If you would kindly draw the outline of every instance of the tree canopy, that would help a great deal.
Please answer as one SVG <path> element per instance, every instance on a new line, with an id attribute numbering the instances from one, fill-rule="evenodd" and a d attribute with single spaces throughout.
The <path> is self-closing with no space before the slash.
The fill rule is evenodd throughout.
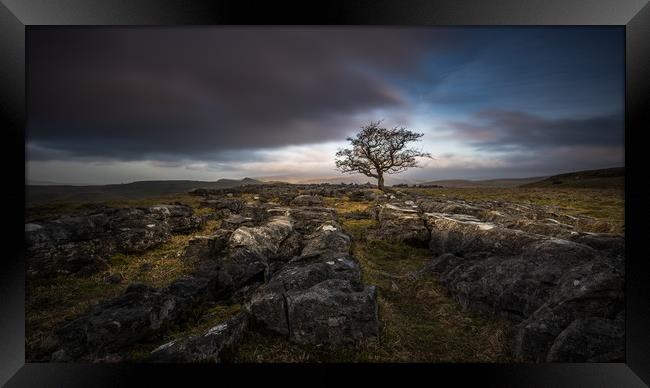
<path id="1" fill-rule="evenodd" d="M 374 121 L 362 127 L 360 132 L 354 137 L 347 138 L 353 148 L 340 149 L 336 154 L 336 166 L 343 173 L 359 173 L 378 179 L 378 189 L 384 189 L 384 174 L 394 174 L 402 172 L 412 167 L 420 167 L 417 157 L 432 157 L 429 153 L 406 147 L 409 143 L 419 141 L 423 134 L 410 131 L 403 127 L 386 128 L 380 126 L 382 121 Z"/>

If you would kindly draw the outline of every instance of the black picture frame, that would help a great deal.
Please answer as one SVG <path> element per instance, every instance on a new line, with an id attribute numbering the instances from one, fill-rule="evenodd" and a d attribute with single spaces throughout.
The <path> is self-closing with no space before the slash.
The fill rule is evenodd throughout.
<path id="1" fill-rule="evenodd" d="M 222 384 L 227 377 L 241 382 L 250 378 L 285 384 L 295 381 L 302 385 L 350 380 L 338 372 L 343 372 L 367 384 L 393 378 L 398 382 L 417 378 L 426 383 L 450 382 L 455 386 L 470 385 L 540 387 L 642 387 L 650 383 L 650 271 L 643 247 L 647 191 L 643 175 L 643 130 L 647 128 L 650 94 L 650 7 L 647 0 L 589 1 L 584 0 L 396 1 L 312 1 L 295 4 L 275 2 L 227 1 L 137 0 L 0 0 L 0 111 L 4 120 L 2 136 L 4 167 L 4 254 L 1 261 L 0 284 L 0 383 L 9 387 L 24 386 L 122 386 L 144 381 L 149 385 L 174 382 L 186 384 L 199 377 L 213 384 Z M 25 171 L 18 167 L 25 156 L 24 147 L 26 117 L 25 94 L 25 37 L 30 25 L 209 25 L 213 24 L 356 25 L 624 25 L 626 32 L 625 206 L 626 234 L 626 359 L 624 363 L 540 364 L 303 365 L 296 366 L 252 365 L 173 365 L 25 363 L 24 269 L 23 244 Z"/>

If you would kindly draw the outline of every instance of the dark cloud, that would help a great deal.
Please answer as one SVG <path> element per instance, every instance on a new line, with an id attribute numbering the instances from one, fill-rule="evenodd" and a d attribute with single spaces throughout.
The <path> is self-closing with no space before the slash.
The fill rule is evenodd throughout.
<path id="1" fill-rule="evenodd" d="M 96 156 L 127 160 L 136 160 L 154 157 L 162 160 L 179 157 L 213 159 L 223 150 L 273 147 L 341 139 L 358 125 L 352 119 L 357 114 L 380 108 L 388 109 L 405 105 L 403 97 L 379 76 L 386 72 L 417 72 L 420 54 L 444 47 L 445 34 L 413 29 L 297 28 L 211 28 L 178 29 L 160 28 L 35 28 L 28 31 L 28 141 L 41 148 L 35 155 L 38 160 L 64 154 L 75 157 Z"/>
<path id="2" fill-rule="evenodd" d="M 401 174 L 425 180 L 445 178 L 486 178 L 543 175 L 623 164 L 624 27 L 538 27 L 516 28 L 486 27 L 438 28 L 344 27 L 195 27 L 179 28 L 83 27 L 31 27 L 27 32 L 28 119 L 26 149 L 30 180 L 118 183 L 134 179 L 204 179 L 281 174 L 336 175 L 333 162 L 334 145 L 322 142 L 341 141 L 367 119 L 385 119 L 386 125 L 403 125 L 425 133 L 423 145 L 437 157 L 430 165 Z"/>
<path id="3" fill-rule="evenodd" d="M 569 118 L 551 119 L 519 111 L 487 110 L 474 114 L 471 121 L 453 122 L 449 124 L 455 132 L 453 136 L 481 150 L 498 151 L 541 150 L 557 147 L 619 147 L 623 145 L 624 122 L 623 113 L 583 118 Z"/>

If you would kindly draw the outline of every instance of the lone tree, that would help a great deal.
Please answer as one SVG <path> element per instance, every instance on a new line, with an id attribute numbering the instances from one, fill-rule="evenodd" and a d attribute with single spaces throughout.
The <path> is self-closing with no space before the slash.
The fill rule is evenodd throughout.
<path id="1" fill-rule="evenodd" d="M 416 159 L 418 157 L 432 158 L 430 154 L 406 147 L 408 143 L 419 141 L 423 134 L 410 131 L 401 126 L 390 129 L 380 127 L 381 121 L 377 121 L 361 127 L 361 131 L 353 138 L 348 136 L 347 140 L 352 144 L 352 149 L 340 149 L 336 154 L 336 166 L 343 173 L 359 173 L 378 179 L 378 188 L 384 191 L 384 174 L 394 174 L 402 172 L 411 167 L 420 167 Z"/>

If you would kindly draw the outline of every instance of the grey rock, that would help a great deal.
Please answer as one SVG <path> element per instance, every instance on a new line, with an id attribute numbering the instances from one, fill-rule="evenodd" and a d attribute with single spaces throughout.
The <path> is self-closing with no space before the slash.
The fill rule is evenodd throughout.
<path id="1" fill-rule="evenodd" d="M 219 211 L 230 212 L 233 222 L 215 235 L 194 237 L 188 244 L 184 257 L 197 261 L 194 274 L 179 278 L 166 288 L 157 289 L 138 282 L 131 284 L 123 295 L 100 303 L 54 331 L 47 341 L 53 360 L 111 362 L 123 359 L 128 348 L 140 341 L 160 335 L 169 327 L 190 324 L 197 311 L 210 303 L 221 301 L 245 302 L 246 309 L 238 316 L 239 321 L 216 326 L 204 334 L 183 337 L 156 350 L 148 361 L 219 362 L 224 349 L 234 344 L 249 327 L 249 318 L 252 327 L 282 335 L 298 343 L 351 343 L 377 335 L 376 292 L 373 287 L 363 287 L 358 261 L 349 255 L 350 237 L 343 233 L 333 209 L 317 206 L 280 207 L 271 204 L 249 203 L 239 206 L 240 194 L 248 189 L 234 190 L 233 197 L 210 198 L 208 204 Z M 170 217 L 187 217 L 189 213 L 173 205 L 126 211 L 131 222 L 120 225 L 119 231 L 130 236 L 146 219 L 145 232 L 164 228 L 167 234 L 185 227 L 187 222 L 167 223 Z M 310 199 L 299 199 L 296 203 L 313 203 L 322 192 L 342 196 L 346 191 L 332 191 L 327 187 L 318 187 Z M 282 189 L 272 195 L 287 204 L 297 196 L 295 191 Z M 38 233 L 47 228 L 39 221 L 38 226 L 27 225 L 28 233 Z M 315 308 L 317 323 L 302 322 L 312 319 L 307 308 Z M 94 220 L 95 225 L 110 225 L 111 218 Z M 82 228 L 75 228 L 77 235 L 93 235 Z M 290 329 L 293 324 L 301 330 L 295 333 Z M 75 222 L 83 224 L 89 220 L 81 218 Z M 290 296 L 294 302 L 293 308 L 287 303 Z M 97 241 L 106 241 L 102 235 Z M 238 210 L 239 216 L 232 216 Z"/>
<path id="2" fill-rule="evenodd" d="M 331 221 L 338 222 L 338 218 L 334 210 L 330 208 L 318 207 L 293 208 L 287 207 L 276 207 L 274 208 L 268 209 L 268 213 L 272 216 L 280 215 L 290 217 L 294 228 L 298 232 L 307 235 L 316 231 L 323 223 Z"/>
<path id="3" fill-rule="evenodd" d="M 290 233 L 288 237 L 281 242 L 275 255 L 273 255 L 269 258 L 271 262 L 271 265 L 275 264 L 275 269 L 279 269 L 288 261 L 301 254 L 304 244 L 302 235 L 294 230 Z M 275 273 L 275 270 L 271 271 Z"/>
<path id="4" fill-rule="evenodd" d="M 319 195 L 297 195 L 291 202 L 291 206 L 323 206 L 324 202 L 323 198 Z"/>
<path id="5" fill-rule="evenodd" d="M 355 291 L 354 287 L 347 280 L 331 279 L 320 283 L 305 291 L 289 293 L 287 298 L 289 329 L 289 336 L 292 341 L 302 344 L 320 344 L 343 345 L 355 343 L 378 335 L 378 324 L 376 296 L 376 290 L 374 286 L 369 286 L 361 291 Z"/>
<path id="6" fill-rule="evenodd" d="M 26 244 L 27 270 L 28 276 L 49 276 L 61 273 L 66 274 L 71 273 L 90 274 L 108 269 L 108 260 L 112 255 L 120 253 L 125 254 L 140 252 L 155 246 L 168 240 L 172 233 L 184 232 L 201 226 L 202 219 L 193 215 L 193 211 L 190 207 L 179 205 L 157 205 L 152 207 L 119 209 L 113 208 L 99 208 L 100 212 L 70 216 L 65 216 L 27 225 L 25 236 Z"/>
<path id="7" fill-rule="evenodd" d="M 351 241 L 349 236 L 343 232 L 342 228 L 334 221 L 324 223 L 313 232 L 305 238 L 304 248 L 302 249 L 301 256 L 306 257 L 320 256 L 323 259 L 333 259 L 349 255 Z"/>
<path id="8" fill-rule="evenodd" d="M 160 362 L 165 363 L 187 363 L 210 362 L 221 362 L 222 353 L 238 342 L 243 336 L 248 326 L 248 316 L 244 313 L 240 313 L 226 322 L 220 323 L 215 325 L 202 334 L 179 338 L 173 341 L 163 344 L 152 352 L 146 361 L 156 363 Z"/>
<path id="9" fill-rule="evenodd" d="M 244 207 L 245 203 L 242 199 L 238 198 L 233 198 L 225 197 L 227 198 L 209 199 L 205 200 L 201 202 L 201 206 L 212 208 L 216 210 L 221 210 L 226 209 L 230 211 L 235 213 L 239 213 Z"/>
<path id="10" fill-rule="evenodd" d="M 609 260 L 602 258 L 598 258 L 565 271 L 557 285 L 542 306 L 514 328 L 514 338 L 513 353 L 540 362 L 545 360 L 553 343 L 560 333 L 568 327 L 574 320 L 592 318 L 614 319 L 624 309 L 624 296 L 623 292 L 624 274 Z M 602 353 L 612 353 L 611 349 L 601 348 Z"/>
<path id="11" fill-rule="evenodd" d="M 489 252 L 502 255 L 513 255 L 519 253 L 529 244 L 542 238 L 517 230 L 507 229 L 491 223 L 481 221 L 475 217 L 461 214 L 425 213 L 427 226 L 431 232 L 429 247 L 436 255 L 447 253 L 452 253 L 458 255 L 475 252 Z"/>
<path id="12" fill-rule="evenodd" d="M 591 317 L 574 321 L 557 336 L 546 357 L 546 362 L 623 362 L 625 358 L 624 335 L 624 321 Z"/>
<path id="13" fill-rule="evenodd" d="M 187 259 L 202 260 L 209 260 L 217 258 L 221 254 L 222 254 L 226 247 L 230 237 L 230 232 L 226 230 L 220 230 L 213 234 L 208 236 L 195 236 L 189 241 L 185 251 L 184 257 Z"/>
<path id="14" fill-rule="evenodd" d="M 239 227 L 245 225 L 252 224 L 253 220 L 251 217 L 245 217 L 238 214 L 234 214 L 229 216 L 223 220 L 221 226 L 224 228 L 230 228 L 235 229 Z"/>
<path id="15" fill-rule="evenodd" d="M 244 252 L 252 256 L 263 258 L 267 258 L 276 254 L 280 245 L 293 229 L 292 221 L 287 217 L 279 216 L 273 218 L 269 223 L 259 227 L 248 227 L 244 226 L 239 228 L 233 232 L 228 241 L 228 248 L 230 252 Z"/>
<path id="16" fill-rule="evenodd" d="M 624 269 L 624 236 L 604 233 L 582 232 L 586 228 L 603 228 L 593 219 L 565 215 L 550 207 L 514 204 L 495 201 L 468 202 L 455 200 L 436 200 L 417 198 L 414 202 L 425 211 L 424 216 L 431 235 L 429 246 L 436 257 L 424 268 L 411 274 L 414 279 L 424 273 L 433 273 L 461 306 L 481 313 L 509 318 L 513 323 L 512 336 L 512 351 L 517 356 L 533 362 L 560 362 L 615 361 L 621 359 L 623 340 L 619 317 L 623 309 Z M 411 222 L 419 228 L 419 220 L 413 215 Z"/>
<path id="17" fill-rule="evenodd" d="M 418 208 L 406 205 L 400 206 L 393 204 L 380 205 L 377 215 L 377 219 L 380 226 L 372 238 L 411 243 L 419 245 L 426 245 L 430 238 L 430 234 L 421 212 Z"/>
<path id="18" fill-rule="evenodd" d="M 376 200 L 378 196 L 374 191 L 366 189 L 359 189 L 361 190 L 356 190 L 352 191 L 349 195 L 349 199 L 352 201 L 359 202 L 365 202 L 372 201 Z"/>

